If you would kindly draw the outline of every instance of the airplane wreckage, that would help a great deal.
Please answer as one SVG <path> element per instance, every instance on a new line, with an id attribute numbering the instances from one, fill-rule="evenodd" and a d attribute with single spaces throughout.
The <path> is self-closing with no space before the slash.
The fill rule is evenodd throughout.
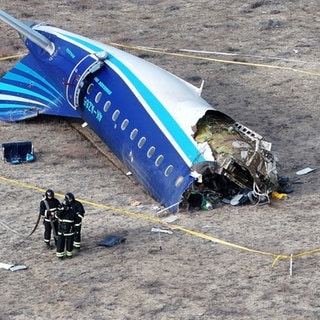
<path id="1" fill-rule="evenodd" d="M 2 77 L 0 84 L 0 120 L 13 122 L 34 117 L 41 114 L 80 118 L 88 125 L 126 166 L 150 194 L 168 210 L 175 212 L 185 205 L 192 208 L 201 207 L 205 198 L 206 205 L 244 195 L 253 203 L 268 202 L 270 194 L 278 189 L 279 181 L 275 158 L 271 152 L 271 143 L 264 140 L 262 136 L 209 105 L 201 96 L 202 90 L 149 62 L 118 49 L 70 32 L 42 23 L 23 23 L 0 9 L 0 18 L 21 34 L 29 53 Z"/>

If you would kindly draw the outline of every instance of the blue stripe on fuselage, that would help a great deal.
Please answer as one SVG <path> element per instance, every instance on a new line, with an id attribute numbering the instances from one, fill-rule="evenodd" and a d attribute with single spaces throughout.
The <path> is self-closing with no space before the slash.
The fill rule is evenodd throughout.
<path id="1" fill-rule="evenodd" d="M 119 60 L 112 55 L 110 53 L 108 56 L 108 60 L 114 64 L 129 80 L 134 86 L 149 106 L 152 106 L 153 111 L 169 132 L 170 134 L 175 140 L 191 163 L 205 161 L 204 157 L 200 153 L 196 147 L 190 140 L 190 139 L 167 110 L 153 94 L 135 75 L 132 71 Z M 103 48 L 97 46 L 83 39 L 72 36 L 68 34 L 63 35 L 78 43 L 86 47 L 95 52 L 99 52 L 103 51 Z"/>
<path id="2" fill-rule="evenodd" d="M 33 88 L 35 87 L 42 91 L 46 92 L 47 94 L 53 98 L 55 98 L 55 97 L 54 93 L 48 90 L 48 89 L 41 85 L 35 82 L 35 83 L 29 78 L 22 76 L 16 73 L 9 73 L 3 78 L 11 81 L 11 84 L 15 84 L 16 82 L 20 82 L 25 84 L 26 88 L 27 87 L 29 86 Z"/>
<path id="3" fill-rule="evenodd" d="M 43 77 L 38 73 L 34 71 L 28 66 L 27 65 L 20 62 L 15 67 L 15 69 L 19 70 L 24 73 L 32 76 L 37 79 L 48 87 L 59 96 L 63 97 L 59 91 L 50 83 Z"/>
<path id="4" fill-rule="evenodd" d="M 37 100 L 42 102 L 46 101 L 47 103 L 52 104 L 53 103 L 52 99 L 50 99 L 31 90 L 20 88 L 19 89 L 19 94 L 24 96 L 28 98 L 26 99 L 32 99 L 27 97 L 31 97 Z M 10 84 L 4 83 L 0 83 L 0 90 L 3 92 L 8 92 L 8 94 L 13 93 L 15 93 L 17 90 L 17 86 Z"/>
<path id="5" fill-rule="evenodd" d="M 190 139 L 167 110 L 160 102 L 140 80 L 132 73 L 130 69 L 117 59 L 114 56 L 110 55 L 108 60 L 118 67 L 135 87 L 149 106 L 152 106 L 153 111 L 161 122 L 166 128 L 170 134 L 176 141 L 187 157 L 192 164 L 196 158 L 198 161 L 202 159 L 197 159 L 199 156 L 199 151 L 190 141 Z"/>

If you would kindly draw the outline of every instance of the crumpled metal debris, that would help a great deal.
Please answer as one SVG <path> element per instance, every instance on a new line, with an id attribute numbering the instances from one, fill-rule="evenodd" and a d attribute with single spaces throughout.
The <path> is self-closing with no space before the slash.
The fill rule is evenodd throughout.
<path id="1" fill-rule="evenodd" d="M 263 139 L 263 137 L 246 127 L 236 122 L 230 117 L 219 111 L 209 109 L 203 117 L 199 119 L 196 125 L 196 131 L 193 138 L 199 143 L 207 142 L 211 149 L 213 157 L 217 165 L 216 166 L 215 172 L 226 177 L 243 189 L 248 188 L 257 193 L 269 193 L 275 190 L 278 184 L 278 174 L 276 166 L 276 160 L 271 151 L 271 144 Z"/>
<path id="2" fill-rule="evenodd" d="M 222 112 L 215 110 L 208 110 L 203 117 L 198 120 L 194 128 L 194 139 L 198 144 L 201 151 L 206 157 L 206 161 L 193 164 L 191 171 L 190 176 L 195 177 L 194 181 L 186 191 L 183 196 L 181 207 L 185 207 L 190 211 L 203 209 L 208 210 L 203 204 L 210 203 L 210 210 L 218 203 L 225 199 L 234 205 L 238 205 L 247 202 L 263 204 L 269 203 L 269 195 L 279 188 L 279 181 L 276 158 L 271 152 L 271 143 L 264 140 L 262 136 L 252 130 L 237 122 Z"/>
<path id="3" fill-rule="evenodd" d="M 11 264 L 1 263 L 0 261 L 0 268 L 12 271 L 24 270 L 28 268 L 24 265 L 17 265 Z"/>

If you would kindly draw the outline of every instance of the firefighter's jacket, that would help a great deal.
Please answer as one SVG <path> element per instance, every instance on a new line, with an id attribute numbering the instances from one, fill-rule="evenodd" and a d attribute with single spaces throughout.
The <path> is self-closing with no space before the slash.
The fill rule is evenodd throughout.
<path id="1" fill-rule="evenodd" d="M 58 236 L 70 236 L 74 235 L 74 227 L 76 218 L 76 214 L 74 210 L 70 207 L 68 208 L 62 208 L 57 211 L 56 215 L 58 222 L 58 233 L 57 231 Z"/>
<path id="2" fill-rule="evenodd" d="M 51 212 L 55 213 L 58 209 L 60 205 L 60 203 L 58 199 L 54 198 L 50 199 L 43 199 L 40 203 L 40 211 L 39 213 L 44 217 L 44 221 L 46 222 L 50 222 L 50 220 L 54 221 L 56 219 L 55 216 L 52 216 Z M 47 207 L 45 201 L 47 202 L 48 208 Z"/>
<path id="3" fill-rule="evenodd" d="M 81 202 L 76 200 L 74 200 L 70 202 L 72 208 L 76 214 L 75 223 L 75 228 L 77 229 L 81 228 L 82 222 L 83 216 L 84 218 L 85 211 L 83 206 Z"/>

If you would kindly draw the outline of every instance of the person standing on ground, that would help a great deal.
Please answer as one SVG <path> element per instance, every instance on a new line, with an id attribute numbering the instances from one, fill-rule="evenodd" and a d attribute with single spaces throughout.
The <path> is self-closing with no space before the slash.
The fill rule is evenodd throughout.
<path id="1" fill-rule="evenodd" d="M 58 229 L 57 236 L 58 234 L 56 255 L 59 259 L 63 259 L 65 255 L 68 258 L 72 258 L 73 253 L 73 249 L 74 229 L 76 216 L 75 212 L 72 208 L 69 201 L 65 199 L 63 200 L 61 208 L 57 211 L 56 215 L 58 222 Z"/>
<path id="2" fill-rule="evenodd" d="M 73 246 L 76 250 L 80 250 L 81 242 L 81 234 L 82 220 L 84 216 L 85 212 L 84 208 L 81 202 L 75 199 L 75 197 L 72 192 L 68 192 L 65 196 L 65 199 L 70 202 L 70 204 L 76 214 L 75 226 L 74 227 L 74 239 Z"/>
<path id="3" fill-rule="evenodd" d="M 43 222 L 45 230 L 44 231 L 44 241 L 48 249 L 52 248 L 50 244 L 51 236 L 51 231 L 53 234 L 55 243 L 56 245 L 56 235 L 58 223 L 56 218 L 55 215 L 60 205 L 60 201 L 54 197 L 54 191 L 50 189 L 48 189 L 48 191 L 47 189 L 43 198 L 40 202 L 40 209 L 39 214 L 43 216 L 44 217 Z"/>

